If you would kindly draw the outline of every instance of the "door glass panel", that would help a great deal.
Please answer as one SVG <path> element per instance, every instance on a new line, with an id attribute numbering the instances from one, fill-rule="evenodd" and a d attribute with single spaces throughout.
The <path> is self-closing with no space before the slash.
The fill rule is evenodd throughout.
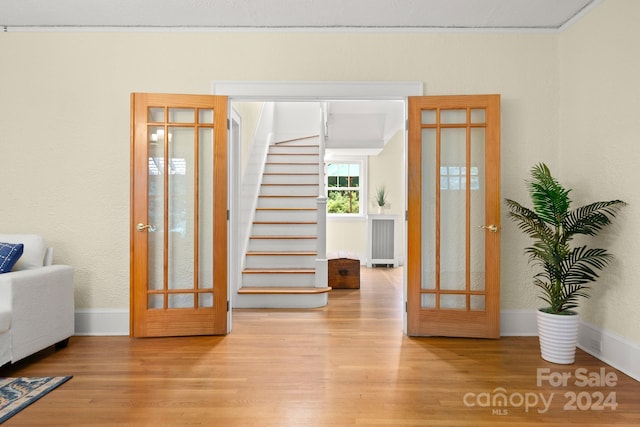
<path id="1" fill-rule="evenodd" d="M 479 310 L 483 311 L 486 309 L 485 304 L 485 296 L 483 295 L 471 295 L 470 298 L 470 309 L 473 310 Z"/>
<path id="2" fill-rule="evenodd" d="M 440 278 L 440 288 L 446 290 L 466 290 L 466 195 L 466 176 L 466 129 L 441 129 L 441 183 L 448 181 L 448 185 L 440 188 Z M 442 177 L 442 171 L 446 174 Z"/>
<path id="3" fill-rule="evenodd" d="M 148 265 L 147 269 L 148 279 L 148 289 L 157 290 L 164 288 L 164 210 L 164 151 L 165 147 L 164 126 L 149 126 L 148 131 L 148 209 L 147 225 L 154 226 L 147 230 L 148 248 Z"/>
<path id="4" fill-rule="evenodd" d="M 486 119 L 486 111 L 483 107 L 479 109 L 471 109 L 470 115 L 471 119 L 471 123 L 477 124 L 484 123 L 485 123 Z"/>
<path id="5" fill-rule="evenodd" d="M 189 123 L 191 124 L 195 123 L 195 113 L 193 108 L 169 108 L 169 123 Z"/>
<path id="6" fill-rule="evenodd" d="M 152 295 L 148 295 L 148 308 L 151 309 L 160 309 L 164 308 L 164 297 L 163 295 L 155 294 L 150 294 Z"/>
<path id="7" fill-rule="evenodd" d="M 198 120 L 200 124 L 213 124 L 214 122 L 214 116 L 213 109 L 199 109 L 198 112 L 199 120 Z"/>
<path id="8" fill-rule="evenodd" d="M 213 149 L 214 133 L 212 128 L 199 128 L 199 166 L 198 171 L 199 177 L 199 201 L 198 206 L 199 212 L 198 231 L 199 229 L 198 250 L 198 263 L 199 267 L 198 276 L 198 288 L 203 289 L 213 289 L 213 231 L 214 227 L 213 202 L 213 158 L 214 154 Z"/>
<path id="9" fill-rule="evenodd" d="M 164 123 L 164 111 L 165 111 L 164 107 L 150 107 L 148 110 L 148 121 L 154 123 Z"/>
<path id="10" fill-rule="evenodd" d="M 465 109 L 452 109 L 448 110 L 441 110 L 440 123 L 443 124 L 463 124 L 467 122 L 467 116 L 466 118 L 467 110 Z"/>
<path id="11" fill-rule="evenodd" d="M 440 309 L 466 309 L 466 295 L 452 294 L 440 294 Z"/>
<path id="12" fill-rule="evenodd" d="M 421 297 L 421 308 L 426 309 L 432 309 L 436 308 L 436 303 L 435 305 L 436 299 L 436 295 L 434 294 L 422 294 Z"/>
<path id="13" fill-rule="evenodd" d="M 170 308 L 194 308 L 194 294 L 180 294 L 172 294 L 168 295 L 169 305 Z"/>
<path id="14" fill-rule="evenodd" d="M 422 278 L 421 289 L 436 289 L 436 190 L 438 183 L 439 175 L 436 166 L 436 133 L 435 129 L 422 129 L 422 195 L 421 208 L 422 214 L 421 223 L 422 235 L 421 239 L 422 251 Z M 433 301 L 433 307 L 435 307 L 435 298 Z"/>
<path id="15" fill-rule="evenodd" d="M 436 124 L 436 110 L 423 110 L 421 113 L 421 120 L 422 124 L 428 124 L 432 125 Z"/>
<path id="16" fill-rule="evenodd" d="M 194 244 L 194 153 L 195 137 L 193 127 L 171 127 L 169 138 L 169 160 L 166 168 L 168 175 L 168 251 L 168 289 L 174 289 L 193 288 L 195 255 Z M 170 298 L 170 302 L 176 302 L 176 298 Z"/>
<path id="17" fill-rule="evenodd" d="M 469 239 L 470 249 L 470 286 L 471 290 L 485 290 L 485 239 L 487 231 L 481 227 L 485 225 L 485 192 L 484 188 L 485 176 L 485 128 L 471 128 L 471 157 L 470 161 L 471 167 L 471 174 L 469 178 L 471 186 L 470 197 L 470 208 L 471 226 Z"/>
<path id="18" fill-rule="evenodd" d="M 214 304 L 213 303 L 213 293 L 200 293 L 198 296 L 198 306 L 202 308 L 212 308 Z"/>

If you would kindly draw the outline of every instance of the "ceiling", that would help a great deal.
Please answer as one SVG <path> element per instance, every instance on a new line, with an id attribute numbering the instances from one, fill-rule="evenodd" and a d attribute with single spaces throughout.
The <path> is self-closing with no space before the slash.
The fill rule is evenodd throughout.
<path id="1" fill-rule="evenodd" d="M 602 0 L 90 0 L 1 0 L 0 5 L 0 27 L 5 31 L 84 29 L 146 29 L 169 28 L 190 30 L 259 29 L 371 29 L 436 30 L 440 29 L 556 31 L 564 28 Z"/>

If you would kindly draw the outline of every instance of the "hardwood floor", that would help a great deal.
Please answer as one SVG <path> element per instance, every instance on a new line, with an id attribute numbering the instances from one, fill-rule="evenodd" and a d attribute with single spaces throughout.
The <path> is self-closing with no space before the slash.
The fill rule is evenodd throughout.
<path id="1" fill-rule="evenodd" d="M 139 425 L 274 426 L 428 426 L 565 425 L 640 426 L 640 383 L 579 350 L 575 366 L 552 365 L 540 359 L 536 337 L 504 337 L 499 340 L 436 338 L 410 338 L 402 334 L 402 269 L 362 269 L 361 290 L 333 290 L 327 308 L 304 310 L 234 310 L 233 333 L 224 337 L 201 337 L 133 339 L 126 337 L 73 337 L 68 348 L 58 351 L 51 349 L 0 370 L 2 376 L 74 375 L 73 379 L 8 420 L 5 425 L 51 426 Z M 608 376 L 610 386 L 580 386 L 580 368 L 587 374 Z M 547 378 L 556 379 L 564 373 L 571 374 L 566 386 L 552 384 Z M 548 369 L 541 385 L 537 386 L 538 369 Z M 501 393 L 507 398 L 507 406 L 497 406 Z"/>

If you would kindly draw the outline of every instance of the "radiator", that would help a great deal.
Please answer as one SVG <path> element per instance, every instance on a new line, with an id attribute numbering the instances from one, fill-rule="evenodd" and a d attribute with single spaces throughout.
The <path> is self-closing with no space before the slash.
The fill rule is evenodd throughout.
<path id="1" fill-rule="evenodd" d="M 378 264 L 392 264 L 397 267 L 397 260 L 395 242 L 396 236 L 396 218 L 392 216 L 370 216 L 369 221 L 369 228 L 368 267 Z"/>

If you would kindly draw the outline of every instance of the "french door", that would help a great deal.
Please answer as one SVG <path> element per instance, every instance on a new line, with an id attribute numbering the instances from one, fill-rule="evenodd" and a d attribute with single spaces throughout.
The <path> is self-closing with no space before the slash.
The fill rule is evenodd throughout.
<path id="1" fill-rule="evenodd" d="M 227 98 L 222 96 L 149 94 L 136 93 L 131 95 L 131 251 L 130 255 L 131 295 L 130 334 L 137 337 L 226 334 L 227 327 Z"/>
<path id="2" fill-rule="evenodd" d="M 443 96 L 409 97 L 407 268 L 407 333 L 413 336 L 442 336 L 499 338 L 500 330 L 500 122 L 500 95 L 470 95 L 466 96 Z"/>

